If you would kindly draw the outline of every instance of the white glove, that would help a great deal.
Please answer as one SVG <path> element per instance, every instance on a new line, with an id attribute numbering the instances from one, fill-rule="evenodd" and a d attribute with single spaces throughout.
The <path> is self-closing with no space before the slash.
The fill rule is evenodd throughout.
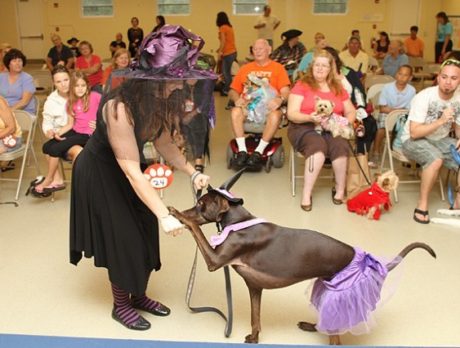
<path id="1" fill-rule="evenodd" d="M 184 226 L 178 219 L 171 215 L 167 215 L 167 216 L 160 218 L 160 223 L 163 230 L 166 234 L 170 234 L 172 232 L 173 236 L 175 236 L 181 233 L 184 227 Z"/>

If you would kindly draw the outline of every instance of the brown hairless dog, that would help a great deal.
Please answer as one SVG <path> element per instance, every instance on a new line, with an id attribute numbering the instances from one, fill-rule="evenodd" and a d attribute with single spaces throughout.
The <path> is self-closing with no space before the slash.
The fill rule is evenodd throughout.
<path id="1" fill-rule="evenodd" d="M 243 278 L 249 289 L 251 304 L 251 319 L 252 331 L 245 339 L 245 343 L 257 343 L 260 330 L 260 309 L 262 289 L 271 289 L 284 287 L 305 280 L 315 278 L 330 279 L 349 264 L 353 260 L 355 253 L 354 248 L 335 239 L 315 231 L 283 227 L 272 223 L 262 223 L 230 233 L 226 240 L 214 249 L 210 245 L 199 226 L 212 222 L 219 222 L 223 227 L 255 218 L 247 210 L 242 207 L 242 200 L 223 194 L 241 175 L 242 170 L 228 183 L 223 185 L 219 190 L 212 189 L 199 199 L 196 206 L 183 212 L 179 212 L 173 208 L 169 208 L 171 213 L 189 228 L 203 256 L 209 271 L 214 271 L 226 265 L 231 265 Z M 412 243 L 402 250 L 401 254 L 386 266 L 388 270 L 392 269 L 412 250 L 416 248 L 423 248 L 436 258 L 434 251 L 427 245 L 423 243 Z M 306 331 L 316 331 L 315 324 L 304 322 L 298 322 L 299 328 Z M 330 344 L 340 344 L 340 337 L 336 335 L 329 335 Z"/>

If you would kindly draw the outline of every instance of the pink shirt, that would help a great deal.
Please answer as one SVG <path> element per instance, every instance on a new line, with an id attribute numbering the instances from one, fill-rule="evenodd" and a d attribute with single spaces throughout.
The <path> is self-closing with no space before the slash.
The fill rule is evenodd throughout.
<path id="1" fill-rule="evenodd" d="M 97 64 L 102 64 L 99 56 L 93 54 L 89 63 L 86 60 L 83 56 L 77 57 L 76 60 L 75 67 L 77 70 L 81 69 L 85 69 L 93 66 Z M 89 75 L 87 75 L 91 87 L 98 85 L 100 85 L 102 80 L 103 74 L 102 68 L 100 68 L 97 72 Z"/>
<path id="2" fill-rule="evenodd" d="M 89 98 L 89 106 L 86 112 L 83 111 L 83 104 L 80 98 L 73 106 L 73 110 L 75 114 L 74 121 L 73 130 L 78 133 L 91 135 L 94 130 L 89 127 L 89 121 L 95 121 L 96 119 L 97 112 L 101 98 L 101 94 L 95 92 L 91 92 Z"/>
<path id="3" fill-rule="evenodd" d="M 314 90 L 306 84 L 299 81 L 295 85 L 290 92 L 293 94 L 299 95 L 304 97 L 299 110 L 303 113 L 308 114 L 314 113 L 315 109 L 316 98 L 319 97 L 320 99 L 331 100 L 334 104 L 333 113 L 344 116 L 344 103 L 349 97 L 348 93 L 344 89 L 341 95 L 336 95 L 332 92 L 322 92 L 318 90 Z"/>

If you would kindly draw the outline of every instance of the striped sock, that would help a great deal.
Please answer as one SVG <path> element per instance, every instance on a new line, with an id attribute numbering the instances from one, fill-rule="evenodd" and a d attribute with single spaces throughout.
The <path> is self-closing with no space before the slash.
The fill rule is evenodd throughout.
<path id="1" fill-rule="evenodd" d="M 112 283 L 112 290 L 114 301 L 115 311 L 118 316 L 125 325 L 131 325 L 137 321 L 141 317 L 131 305 L 129 297 L 129 293 L 121 289 Z"/>
<path id="2" fill-rule="evenodd" d="M 132 299 L 133 305 L 141 309 L 155 310 L 164 306 L 161 303 L 156 301 L 149 298 L 144 294 L 145 295 L 139 296 L 132 296 Z"/>

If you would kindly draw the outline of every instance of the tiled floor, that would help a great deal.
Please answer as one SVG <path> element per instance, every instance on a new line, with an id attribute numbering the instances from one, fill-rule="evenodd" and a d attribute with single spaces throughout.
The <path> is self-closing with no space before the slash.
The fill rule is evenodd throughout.
<path id="1" fill-rule="evenodd" d="M 172 314 L 165 318 L 147 316 L 153 327 L 145 332 L 136 332 L 125 329 L 110 318 L 112 302 L 106 270 L 93 267 L 92 260 L 84 259 L 77 268 L 68 262 L 68 237 L 69 189 L 56 194 L 56 201 L 20 196 L 20 206 L 0 205 L 0 309 L 0 332 L 7 333 L 70 336 L 216 342 L 242 342 L 250 330 L 249 296 L 243 280 L 232 270 L 234 310 L 234 328 L 230 338 L 224 338 L 224 322 L 214 314 L 193 314 L 188 311 L 184 301 L 186 287 L 195 249 L 195 242 L 187 232 L 175 238 L 162 234 L 161 239 L 163 269 L 151 277 L 148 294 L 172 307 Z M 283 168 L 265 172 L 244 174 L 232 191 L 245 199 L 245 207 L 256 215 L 281 225 L 317 230 L 378 255 L 392 257 L 410 242 L 422 241 L 431 245 L 438 255 L 436 261 L 423 251 L 417 250 L 410 254 L 403 263 L 399 287 L 392 299 L 376 312 L 378 326 L 368 335 L 355 337 L 348 335 L 343 337 L 343 344 L 363 345 L 460 346 L 460 299 L 457 292 L 460 287 L 460 235 L 458 229 L 437 225 L 421 225 L 412 221 L 412 212 L 417 199 L 418 185 L 406 185 L 400 188 L 400 202 L 377 222 L 348 212 L 345 206 L 336 206 L 331 202 L 329 181 L 318 181 L 314 194 L 314 208 L 309 214 L 299 208 L 300 196 L 291 197 L 287 162 Z M 303 332 L 295 326 L 299 320 L 315 321 L 315 314 L 308 304 L 307 281 L 287 288 L 265 291 L 262 300 L 262 322 L 261 343 L 312 344 L 328 344 L 327 338 L 320 334 Z M 216 95 L 218 115 L 217 127 L 211 134 L 211 160 L 206 169 L 213 185 L 218 185 L 234 172 L 226 169 L 225 158 L 226 148 L 231 135 L 229 112 L 224 110 L 226 100 Z M 208 273 L 200 256 L 193 305 L 225 306 L 223 271 Z M 177 174 L 173 185 L 165 191 L 164 201 L 169 205 L 182 209 L 190 207 L 193 201 L 188 180 L 181 174 Z M 0 182 L 0 201 L 10 200 L 14 196 L 15 184 Z M 430 211 L 435 217 L 437 208 L 446 207 L 437 189 L 432 192 Z M 215 226 L 209 225 L 204 230 L 208 236 L 215 233 Z M 29 168 L 25 182 L 30 182 L 35 175 Z M 40 154 L 40 136 L 37 137 L 35 147 Z M 45 169 L 44 158 L 40 155 L 42 171 Z M 281 133 L 285 139 L 285 129 Z"/>

